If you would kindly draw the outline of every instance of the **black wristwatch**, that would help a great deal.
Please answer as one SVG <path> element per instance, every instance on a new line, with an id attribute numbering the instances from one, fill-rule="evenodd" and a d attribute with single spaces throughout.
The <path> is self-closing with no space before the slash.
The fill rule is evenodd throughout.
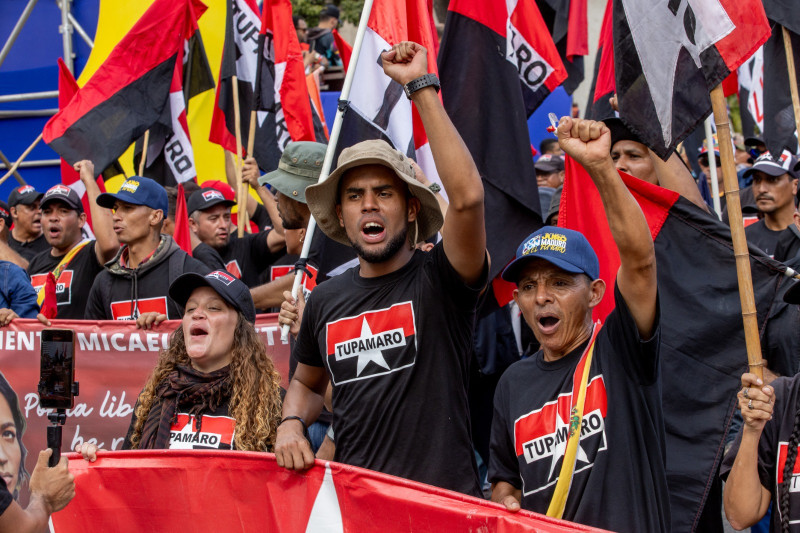
<path id="1" fill-rule="evenodd" d="M 430 73 L 424 75 L 409 82 L 403 86 L 406 97 L 410 100 L 412 95 L 419 90 L 432 85 L 438 93 L 440 89 L 440 83 L 439 78 L 434 74 Z"/>

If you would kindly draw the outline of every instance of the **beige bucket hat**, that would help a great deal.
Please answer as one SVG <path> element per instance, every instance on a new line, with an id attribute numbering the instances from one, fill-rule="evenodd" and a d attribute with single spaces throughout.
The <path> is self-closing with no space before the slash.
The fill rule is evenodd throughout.
<path id="1" fill-rule="evenodd" d="M 417 243 L 422 242 L 436 234 L 443 224 L 443 216 L 433 192 L 416 180 L 411 160 L 382 140 L 366 140 L 344 149 L 339 156 L 337 168 L 324 182 L 308 186 L 305 193 L 308 206 L 317 224 L 328 237 L 347 246 L 351 245 L 344 228 L 340 226 L 336 211 L 338 185 L 343 175 L 349 170 L 359 166 L 374 164 L 385 166 L 391 170 L 408 185 L 411 194 L 420 201 L 421 207 L 417 215 L 418 227 Z"/>

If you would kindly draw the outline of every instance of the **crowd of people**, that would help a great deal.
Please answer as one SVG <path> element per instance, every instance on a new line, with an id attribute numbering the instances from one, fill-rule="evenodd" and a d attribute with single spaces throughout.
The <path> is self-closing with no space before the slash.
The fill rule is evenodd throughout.
<path id="1" fill-rule="evenodd" d="M 669 531 L 671 519 L 665 459 L 665 428 L 659 352 L 661 323 L 655 247 L 645 216 L 617 171 L 680 193 L 706 217 L 716 217 L 708 166 L 712 145 L 696 156 L 703 172 L 694 177 L 685 152 L 662 161 L 618 118 L 600 122 L 563 116 L 552 138 L 541 143 L 535 167 L 545 225 L 523 240 L 501 277 L 515 286 L 512 303 L 488 318 L 477 313 L 490 283 L 482 178 L 437 95 L 438 86 L 429 76 L 425 48 L 405 41 L 381 54 L 385 74 L 405 87 L 425 127 L 441 185 L 431 183 L 413 161 L 381 140 L 364 141 L 343 150 L 330 177 L 318 184 L 326 147 L 312 142 L 289 143 L 277 169 L 262 176 L 252 158 L 245 161 L 244 178 L 263 200 L 237 199 L 233 187 L 222 181 L 186 184 L 188 221 L 176 221 L 177 190 L 138 175 L 126 179 L 117 193 L 100 193 L 91 161 L 76 163 L 90 212 L 74 190 L 59 184 L 42 193 L 27 185 L 16 188 L 0 209 L 0 326 L 20 317 L 129 320 L 146 329 L 167 319 L 181 319 L 137 399 L 123 449 L 204 448 L 274 452 L 279 465 L 295 471 L 313 467 L 316 459 L 331 459 L 499 502 L 511 513 L 524 509 L 614 531 Z M 752 526 L 772 510 L 771 531 L 800 531 L 800 501 L 794 501 L 797 447 L 800 442 L 797 369 L 776 369 L 766 360 L 764 380 L 744 373 L 738 399 L 743 421 L 722 466 L 725 514 L 736 528 Z M 784 262 L 800 254 L 800 216 L 797 211 L 798 162 L 790 153 L 775 159 L 758 139 L 748 139 L 740 170 L 742 205 L 757 215 L 746 230 L 749 243 Z M 0 532 L 8 519 L 33 524 L 66 505 L 75 489 L 64 461 L 47 471 L 44 451 L 29 481 L 33 497 L 26 511 L 12 501 L 25 477 L 24 419 L 16 421 L 11 398 L 0 403 L 4 484 L 0 483 Z M 581 233 L 557 226 L 566 154 L 585 169 L 598 189 L 621 263 L 615 279 L 601 279 L 598 254 Z M 287 391 L 253 325 L 257 311 L 279 310 L 279 323 L 293 335 L 290 379 Z M 319 227 L 308 262 L 296 265 L 312 215 Z M 609 290 L 616 307 L 602 324 L 593 322 L 592 312 Z M 189 224 L 192 255 L 181 249 L 170 235 L 178 223 Z M 75 448 L 90 462 L 103 452 L 87 442 Z M 236 217 L 246 217 L 256 230 L 237 238 Z M 290 294 L 295 268 L 304 269 L 304 290 Z M 217 441 L 200 438 L 202 427 L 214 424 Z M 789 290 L 785 301 L 800 304 L 800 289 Z"/>

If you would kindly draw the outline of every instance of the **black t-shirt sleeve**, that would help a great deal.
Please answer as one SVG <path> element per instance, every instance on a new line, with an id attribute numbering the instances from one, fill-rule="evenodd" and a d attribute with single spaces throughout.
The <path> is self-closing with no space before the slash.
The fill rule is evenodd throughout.
<path id="1" fill-rule="evenodd" d="M 184 262 L 183 273 L 191 272 L 198 273 L 204 275 L 208 274 L 212 270 L 209 266 L 203 262 L 187 254 Z"/>
<path id="2" fill-rule="evenodd" d="M 107 277 L 111 275 L 107 272 L 103 271 L 96 278 L 90 289 L 84 314 L 84 319 L 89 320 L 109 320 L 113 318 L 110 315 L 110 309 L 106 309 L 103 296 L 104 293 L 108 294 L 108 290 L 111 286 Z"/>
<path id="3" fill-rule="evenodd" d="M 221 256 L 216 250 L 204 243 L 199 243 L 192 251 L 193 258 L 203 263 L 211 270 L 216 270 L 225 271 L 225 264 Z"/>
<path id="4" fill-rule="evenodd" d="M 293 356 L 299 362 L 310 366 L 323 367 L 323 362 L 313 325 L 315 321 L 313 316 L 314 310 L 313 301 L 314 293 L 312 292 L 306 303 L 297 339 L 292 352 Z"/>
<path id="5" fill-rule="evenodd" d="M 522 486 L 519 471 L 519 467 L 513 437 L 513 426 L 509 424 L 506 418 L 509 408 L 507 393 L 506 380 L 501 379 L 496 390 L 494 398 L 494 411 L 492 421 L 490 443 L 490 452 L 488 470 L 488 480 L 492 483 L 503 481 L 509 483 L 519 490 Z"/>
<path id="6" fill-rule="evenodd" d="M 635 379 L 642 385 L 652 384 L 657 379 L 659 366 L 658 362 L 660 339 L 660 304 L 658 300 L 656 304 L 657 308 L 653 331 L 654 332 L 650 339 L 641 339 L 635 321 L 615 282 L 614 288 L 615 308 L 608 317 L 603 327 L 607 334 L 616 354 L 622 358 L 623 365 L 631 378 Z"/>
<path id="7" fill-rule="evenodd" d="M 260 231 L 265 229 L 267 227 L 271 227 L 271 221 L 268 213 L 266 209 L 263 205 L 259 203 L 251 217 L 251 221 L 254 222 Z"/>
<path id="8" fill-rule="evenodd" d="M 250 239 L 248 243 L 251 247 L 252 261 L 262 269 L 266 268 L 283 255 L 283 250 L 277 253 L 273 253 L 270 249 L 268 243 L 268 234 L 273 230 L 266 230 L 253 235 L 246 236 L 245 238 Z"/>
<path id="9" fill-rule="evenodd" d="M 0 515 L 4 514 L 6 510 L 10 507 L 13 501 L 13 497 L 4 482 L 0 482 Z"/>
<path id="10" fill-rule="evenodd" d="M 429 273 L 435 286 L 437 286 L 456 304 L 457 308 L 466 312 L 472 312 L 481 294 L 487 283 L 489 267 L 487 257 L 485 255 L 483 271 L 479 280 L 471 286 L 466 284 L 451 264 L 445 253 L 442 242 L 439 242 L 428 254 L 428 264 L 426 269 Z"/>

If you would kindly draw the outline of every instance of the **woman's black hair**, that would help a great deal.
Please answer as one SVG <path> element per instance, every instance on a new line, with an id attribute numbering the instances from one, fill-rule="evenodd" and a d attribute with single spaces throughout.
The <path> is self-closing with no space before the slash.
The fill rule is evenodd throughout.
<path id="1" fill-rule="evenodd" d="M 0 371 L 0 392 L 7 402 L 10 408 L 16 429 L 17 441 L 19 445 L 21 454 L 18 476 L 18 483 L 16 487 L 8 489 L 13 493 L 15 498 L 18 498 L 19 488 L 24 481 L 30 478 L 25 466 L 27 452 L 22 439 L 26 426 L 26 420 L 20 408 L 19 401 L 17 395 L 3 374 Z"/>

